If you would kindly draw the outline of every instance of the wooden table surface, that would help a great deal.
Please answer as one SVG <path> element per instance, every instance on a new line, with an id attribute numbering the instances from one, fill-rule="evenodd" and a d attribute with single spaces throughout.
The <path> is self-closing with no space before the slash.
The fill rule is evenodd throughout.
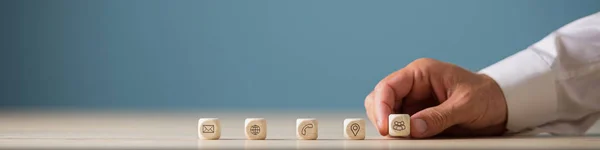
<path id="1" fill-rule="evenodd" d="M 0 149 L 53 149 L 60 148 L 111 149 L 257 149 L 443 149 L 447 148 L 458 149 L 487 149 L 491 148 L 512 149 L 600 149 L 600 125 L 596 125 L 588 131 L 587 136 L 571 137 L 541 136 L 529 137 L 474 138 L 470 139 L 429 139 L 425 140 L 405 139 L 393 139 L 380 136 L 370 122 L 367 122 L 367 133 L 366 140 L 344 140 L 342 124 L 345 118 L 367 118 L 363 112 L 335 111 L 265 111 L 206 111 L 140 111 L 106 110 L 102 111 L 76 110 L 33 110 L 5 109 L 0 111 Z M 197 120 L 203 117 L 213 117 L 220 118 L 222 126 L 222 135 L 220 140 L 199 140 L 197 136 Z M 243 130 L 244 118 L 259 117 L 267 119 L 268 131 L 267 140 L 245 140 Z M 297 118 L 316 118 L 319 122 L 319 140 L 297 140 L 295 136 L 295 122 Z"/>

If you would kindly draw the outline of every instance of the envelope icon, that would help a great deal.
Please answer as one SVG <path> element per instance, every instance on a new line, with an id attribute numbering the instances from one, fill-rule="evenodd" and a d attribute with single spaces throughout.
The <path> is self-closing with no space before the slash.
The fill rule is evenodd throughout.
<path id="1" fill-rule="evenodd" d="M 202 125 L 202 133 L 214 133 L 215 129 L 214 130 L 214 125 Z"/>

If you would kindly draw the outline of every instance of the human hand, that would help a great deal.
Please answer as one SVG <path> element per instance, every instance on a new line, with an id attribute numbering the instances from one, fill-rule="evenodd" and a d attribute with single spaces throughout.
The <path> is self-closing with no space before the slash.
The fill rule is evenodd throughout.
<path id="1" fill-rule="evenodd" d="M 369 95 L 365 98 L 365 106 L 368 117 L 378 130 L 380 134 L 384 136 L 388 135 L 388 114 L 411 114 L 411 137 L 418 138 L 426 138 L 438 135 L 455 136 L 483 136 L 502 135 L 506 130 L 507 108 L 504 96 L 500 87 L 494 80 L 486 75 L 474 73 L 452 64 L 426 58 L 422 58 L 414 61 L 405 67 L 389 75 L 380 81 Z"/>

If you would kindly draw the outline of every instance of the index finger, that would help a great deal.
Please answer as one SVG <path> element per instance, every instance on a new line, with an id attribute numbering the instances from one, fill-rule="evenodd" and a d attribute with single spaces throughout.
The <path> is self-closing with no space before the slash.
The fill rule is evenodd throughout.
<path id="1" fill-rule="evenodd" d="M 389 75 L 378 83 L 374 90 L 374 104 L 376 109 L 374 110 L 375 116 L 377 119 L 377 127 L 380 134 L 384 136 L 388 134 L 388 117 L 393 111 L 395 106 L 400 106 L 396 103 L 402 103 L 402 99 L 408 95 L 412 88 L 414 75 L 410 69 L 406 68 L 397 71 Z"/>

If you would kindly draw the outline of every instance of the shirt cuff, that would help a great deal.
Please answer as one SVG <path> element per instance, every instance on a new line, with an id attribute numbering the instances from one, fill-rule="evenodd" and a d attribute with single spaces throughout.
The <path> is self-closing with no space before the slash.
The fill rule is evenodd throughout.
<path id="1" fill-rule="evenodd" d="M 515 54 L 480 71 L 480 73 L 488 75 L 498 83 L 501 88 L 505 98 L 508 110 L 507 123 L 508 134 L 512 134 L 535 128 L 554 119 L 557 114 L 557 98 L 555 81 L 554 75 L 551 71 L 550 64 L 542 59 L 543 56 L 531 49 L 526 49 Z"/>

